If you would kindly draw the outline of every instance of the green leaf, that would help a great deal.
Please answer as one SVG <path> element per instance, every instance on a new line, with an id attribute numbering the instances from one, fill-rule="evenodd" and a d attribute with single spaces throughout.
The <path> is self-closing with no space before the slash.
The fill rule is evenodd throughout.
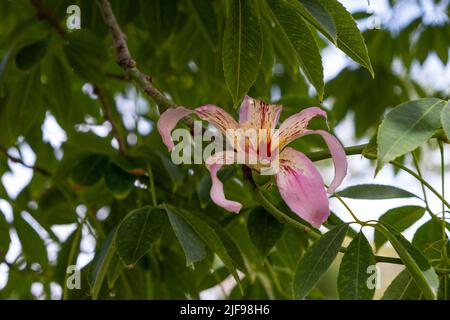
<path id="1" fill-rule="evenodd" d="M 18 215 L 16 215 L 14 221 L 14 225 L 20 240 L 22 246 L 23 254 L 29 263 L 35 262 L 39 263 L 44 269 L 48 263 L 48 259 L 47 250 L 45 245 L 43 241 L 36 231 L 32 228 L 28 222 Z"/>
<path id="2" fill-rule="evenodd" d="M 392 227 L 399 232 L 402 232 L 411 226 L 423 216 L 425 212 L 425 208 L 417 206 L 404 206 L 402 207 L 394 208 L 389 210 L 380 217 L 379 220 L 382 223 L 388 225 Z M 382 233 L 375 229 L 374 237 L 374 241 L 376 249 L 378 251 L 381 247 L 387 240 Z"/>
<path id="3" fill-rule="evenodd" d="M 414 150 L 433 136 L 434 132 L 441 127 L 441 111 L 446 102 L 442 100 L 434 98 L 425 98 L 406 102 L 396 107 L 386 115 L 380 126 L 377 139 L 378 145 L 378 160 L 376 172 L 380 170 L 382 166 L 398 157 Z"/>
<path id="4" fill-rule="evenodd" d="M 276 37 L 284 37 L 287 39 L 286 43 L 291 47 L 307 79 L 316 89 L 320 100 L 322 100 L 324 92 L 323 71 L 322 63 L 319 49 L 316 41 L 311 31 L 308 26 L 304 21 L 300 13 L 295 10 L 295 7 L 281 0 L 270 0 L 268 3 L 270 7 L 269 11 L 271 12 L 269 19 L 276 27 Z"/>
<path id="5" fill-rule="evenodd" d="M 351 58 L 356 62 L 368 69 L 374 77 L 374 73 L 363 37 L 354 20 L 351 14 L 347 11 L 343 5 L 336 0 L 318 0 L 318 3 L 332 16 L 337 32 L 337 46 Z M 329 37 L 330 42 L 334 40 Z M 323 34 L 327 37 L 327 32 Z"/>
<path id="6" fill-rule="evenodd" d="M 367 282 L 369 276 L 367 272 L 368 268 L 376 264 L 374 255 L 371 246 L 362 232 L 360 232 L 352 241 L 348 247 L 342 259 L 340 266 L 338 278 L 338 289 L 340 299 L 349 300 L 371 300 L 373 297 L 375 292 L 375 288 L 370 289 Z"/>
<path id="7" fill-rule="evenodd" d="M 441 120 L 442 126 L 445 132 L 448 139 L 450 140 L 450 104 L 448 101 L 444 108 L 443 106 L 441 116 Z"/>
<path id="8" fill-rule="evenodd" d="M 115 164 L 111 162 L 108 167 L 104 174 L 105 184 L 114 196 L 118 199 L 122 199 L 126 198 L 133 189 L 134 185 L 135 177 L 127 172 L 123 170 Z"/>
<path id="9" fill-rule="evenodd" d="M 372 200 L 381 199 L 404 198 L 417 197 L 417 196 L 405 190 L 395 187 L 387 185 L 369 184 L 363 184 L 359 185 L 351 186 L 337 193 L 339 196 L 347 198 L 356 199 L 370 199 Z"/>
<path id="10" fill-rule="evenodd" d="M 337 32 L 336 27 L 334 21 L 332 17 L 319 2 L 312 0 L 295 0 L 291 2 L 306 20 L 329 39 L 332 39 L 332 42 L 336 44 L 337 42 Z"/>
<path id="11" fill-rule="evenodd" d="M 442 239 L 442 222 L 437 219 L 431 219 L 418 228 L 413 238 L 412 243 L 415 247 L 424 252 L 431 244 Z"/>
<path id="12" fill-rule="evenodd" d="M 116 229 L 109 233 L 107 237 L 96 254 L 93 261 L 93 266 L 91 270 L 90 277 L 90 283 L 92 284 L 91 291 L 92 299 L 95 300 L 97 299 L 104 280 L 110 265 L 112 259 L 115 254 L 114 240 L 116 235 Z"/>
<path id="13" fill-rule="evenodd" d="M 217 18 L 215 15 L 213 4 L 211 1 L 195 0 L 188 0 L 187 3 L 192 15 L 201 34 L 215 52 L 217 45 L 216 40 L 218 37 L 217 22 Z"/>
<path id="14" fill-rule="evenodd" d="M 257 7 L 253 0 L 232 0 L 224 32 L 222 54 L 225 79 L 233 100 L 235 107 L 237 107 L 239 102 L 248 91 L 256 79 L 262 56 L 262 35 Z"/>
<path id="15" fill-rule="evenodd" d="M 313 244 L 306 252 L 297 265 L 293 285 L 294 299 L 304 299 L 310 291 L 328 269 L 336 257 L 340 249 L 348 229 L 348 224 L 344 224 L 329 231 Z"/>
<path id="16" fill-rule="evenodd" d="M 72 100 L 73 94 L 71 89 L 72 81 L 71 75 L 68 68 L 63 62 L 61 58 L 54 54 L 49 61 L 48 68 L 48 84 L 51 94 L 49 95 L 51 112 L 62 126 L 64 130 L 73 130 L 76 123 L 81 123 L 83 120 L 83 112 L 78 108 L 76 108 Z"/>
<path id="17" fill-rule="evenodd" d="M 44 39 L 35 42 L 26 46 L 19 50 L 15 58 L 15 62 L 18 68 L 22 70 L 29 70 L 35 65 L 40 62 L 45 55 L 48 47 L 49 41 L 48 39 Z"/>
<path id="18" fill-rule="evenodd" d="M 187 211 L 165 204 L 164 206 L 166 211 L 180 216 L 189 224 L 203 242 L 210 247 L 210 248 L 222 261 L 238 283 L 240 282 L 238 275 L 236 271 L 236 266 L 231 257 L 230 253 L 227 249 L 219 236 L 213 228 L 211 227 L 199 217 Z"/>
<path id="19" fill-rule="evenodd" d="M 108 59 L 106 47 L 101 39 L 95 34 L 86 29 L 82 29 L 70 33 L 68 37 L 68 44 L 64 46 L 64 52 L 69 63 L 77 74 L 85 80 L 100 84 L 104 82 L 103 66 Z"/>
<path id="20" fill-rule="evenodd" d="M 33 126 L 44 118 L 44 114 L 41 101 L 41 85 L 40 78 L 41 76 L 40 67 L 35 67 L 27 74 L 21 75 L 17 82 L 15 82 L 12 90 L 7 98 L 6 104 L 0 108 L 0 126 L 2 129 L 2 133 L 0 136 L 0 143 L 9 145 L 15 142 L 16 138 L 20 135 L 25 135 L 30 131 Z"/>
<path id="21" fill-rule="evenodd" d="M 0 260 L 4 258 L 6 255 L 8 251 L 10 244 L 9 225 L 4 216 L 2 212 L 0 210 Z"/>
<path id="22" fill-rule="evenodd" d="M 431 266 L 428 261 L 419 250 L 410 243 L 397 231 L 391 227 L 380 224 L 377 225 L 378 230 L 379 229 L 392 245 L 407 268 L 416 284 L 420 289 L 426 299 L 434 300 L 436 297 L 439 283 L 438 278 L 434 270 Z"/>
<path id="23" fill-rule="evenodd" d="M 345 224 L 345 222 L 337 216 L 334 212 L 330 212 L 330 216 L 328 217 L 327 221 L 325 221 L 323 225 L 328 229 L 331 229 L 339 225 L 344 224 Z M 358 234 L 353 228 L 349 227 L 347 234 L 349 237 L 353 238 Z"/>
<path id="24" fill-rule="evenodd" d="M 397 276 L 391 283 L 384 293 L 382 300 L 419 300 L 423 298 L 423 294 L 414 281 L 408 269 L 404 269 L 404 270 L 400 272 Z"/>
<path id="25" fill-rule="evenodd" d="M 262 207 L 258 207 L 251 211 L 248 217 L 247 225 L 247 229 L 251 240 L 258 250 L 263 257 L 265 257 L 276 243 L 283 233 L 284 225 L 280 223 L 269 213 Z"/>
<path id="26" fill-rule="evenodd" d="M 115 244 L 117 252 L 122 259 L 129 267 L 133 267 L 137 262 L 141 258 L 149 251 L 150 251 L 153 245 L 163 234 L 166 223 L 166 217 L 163 211 L 159 209 L 148 206 L 131 211 L 122 221 L 118 226 L 115 240 Z"/>
<path id="27" fill-rule="evenodd" d="M 174 231 L 176 236 L 180 243 L 184 251 L 186 257 L 186 261 L 187 265 L 192 265 L 194 262 L 199 261 L 204 259 L 206 255 L 205 244 L 199 238 L 195 232 L 189 224 L 181 217 L 167 210 L 168 217 L 171 225 Z"/>
<path id="28" fill-rule="evenodd" d="M 76 183 L 83 186 L 90 186 L 94 184 L 100 180 L 108 167 L 108 157 L 102 155 L 92 154 L 87 156 L 86 156 L 78 162 L 78 164 L 72 169 L 71 176 L 72 180 Z"/>

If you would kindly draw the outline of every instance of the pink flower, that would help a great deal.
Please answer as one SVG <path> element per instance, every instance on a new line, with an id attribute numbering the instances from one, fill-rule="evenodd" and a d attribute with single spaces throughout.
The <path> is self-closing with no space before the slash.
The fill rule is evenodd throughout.
<path id="1" fill-rule="evenodd" d="M 327 219 L 330 213 L 327 193 L 333 193 L 345 177 L 347 170 L 346 155 L 340 143 L 334 136 L 323 130 L 311 130 L 307 128 L 310 119 L 316 116 L 327 117 L 326 112 L 316 107 L 311 107 L 289 117 L 280 125 L 279 129 L 269 135 L 258 136 L 258 141 L 256 146 L 244 137 L 238 145 L 237 150 L 218 152 L 206 160 L 206 165 L 211 174 L 212 184 L 210 195 L 213 201 L 218 205 L 229 211 L 238 213 L 242 207 L 240 203 L 226 199 L 222 183 L 217 176 L 217 173 L 224 164 L 231 164 L 236 162 L 236 152 L 243 151 L 248 155 L 256 153 L 259 160 L 258 164 L 251 163 L 250 167 L 261 172 L 267 166 L 261 164 L 263 159 L 269 158 L 270 165 L 276 161 L 279 167 L 276 173 L 276 183 L 283 199 L 292 211 L 315 227 L 320 227 Z M 171 136 L 171 132 L 179 120 L 193 113 L 197 114 L 200 118 L 209 122 L 225 134 L 228 129 L 242 130 L 253 129 L 275 129 L 283 106 L 271 105 L 246 96 L 240 107 L 239 118 L 239 123 L 230 115 L 222 109 L 214 105 L 206 105 L 193 110 L 182 107 L 169 109 L 161 115 L 157 125 L 159 131 L 165 144 L 171 151 L 174 146 Z M 326 191 L 320 174 L 312 162 L 302 153 L 286 145 L 303 135 L 318 134 L 324 139 L 331 153 L 335 169 L 335 176 Z M 263 149 L 267 150 L 264 158 L 261 151 Z M 273 141 L 277 141 L 276 145 Z"/>

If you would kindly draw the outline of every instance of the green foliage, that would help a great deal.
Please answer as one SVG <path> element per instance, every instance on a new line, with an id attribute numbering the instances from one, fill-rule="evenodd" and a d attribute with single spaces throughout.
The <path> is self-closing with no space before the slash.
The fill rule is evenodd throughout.
<path id="1" fill-rule="evenodd" d="M 441 127 L 441 115 L 442 109 L 447 103 L 439 99 L 431 98 L 426 98 L 418 100 L 407 102 L 398 106 L 389 112 L 380 126 L 378 133 L 378 161 L 377 170 L 380 170 L 383 165 L 406 153 L 414 150 L 433 136 L 434 132 Z"/>
<path id="2" fill-rule="evenodd" d="M 256 3 L 252 0 L 245 1 L 241 0 L 232 0 L 230 3 L 229 15 L 225 26 L 222 48 L 223 46 L 223 62 L 224 74 L 228 87 L 233 98 L 234 105 L 237 106 L 239 102 L 250 88 L 256 78 L 262 55 L 262 35 L 261 31 L 260 20 Z"/>
<path id="3" fill-rule="evenodd" d="M 379 222 L 389 225 L 399 232 L 402 232 L 408 228 L 421 218 L 424 214 L 426 210 L 425 208 L 417 206 L 404 206 L 402 207 L 394 208 L 389 210 L 385 213 L 379 218 Z M 376 230 L 375 229 L 374 240 L 376 250 L 379 250 L 381 247 L 387 240 L 380 231 Z"/>
<path id="4" fill-rule="evenodd" d="M 385 185 L 368 184 L 359 185 L 351 186 L 337 193 L 339 196 L 348 198 L 357 199 L 370 199 L 374 200 L 379 199 L 405 198 L 416 197 L 415 195 L 407 191 L 393 186 Z"/>
<path id="5" fill-rule="evenodd" d="M 129 213 L 125 219 L 118 226 L 116 235 L 114 239 L 116 249 L 120 257 L 129 267 L 133 267 L 137 262 L 143 256 L 148 252 L 157 240 L 161 237 L 164 232 L 166 220 L 162 210 L 150 207 L 143 207 Z"/>
<path id="6" fill-rule="evenodd" d="M 348 230 L 348 224 L 343 224 L 329 231 L 309 248 L 299 262 L 296 268 L 293 291 L 295 299 L 304 299 L 317 282 L 328 269 L 337 255 Z"/>
<path id="7" fill-rule="evenodd" d="M 264 258 L 280 238 L 283 232 L 283 224 L 279 223 L 276 219 L 263 208 L 259 207 L 251 211 L 248 217 L 247 226 L 248 231 L 250 238 L 255 246 Z"/>
<path id="8" fill-rule="evenodd" d="M 362 232 L 360 232 L 352 241 L 348 247 L 342 259 L 340 266 L 338 280 L 339 299 L 352 300 L 371 300 L 375 292 L 375 287 L 369 288 L 368 283 L 368 268 L 375 265 L 375 258 L 370 244 Z"/>
<path id="9" fill-rule="evenodd" d="M 391 227 L 386 227 L 380 224 L 378 227 L 379 229 L 392 245 L 402 260 L 414 281 L 421 291 L 425 299 L 436 300 L 438 285 L 438 278 L 434 270 L 431 266 L 429 262 L 421 252 L 408 241 L 397 231 Z"/>
<path id="10" fill-rule="evenodd" d="M 375 16 L 364 12 L 350 13 L 338 0 L 171 0 L 109 1 L 124 34 L 137 73 L 122 72 L 111 32 L 104 23 L 98 0 L 0 1 L 0 186 L 0 203 L 5 214 L 0 211 L 0 264 L 7 274 L 7 283 L 0 290 L 0 299 L 49 299 L 61 290 L 63 299 L 198 299 L 204 290 L 235 282 L 234 287 L 217 298 L 232 299 L 330 299 L 372 299 L 375 291 L 367 287 L 367 267 L 384 260 L 406 266 L 385 291 L 383 299 L 449 299 L 450 281 L 448 277 L 449 225 L 442 223 L 442 214 L 424 204 L 404 206 L 403 200 L 423 200 L 400 185 L 371 184 L 370 179 L 336 192 L 343 198 L 364 200 L 370 210 L 371 200 L 389 200 L 396 204 L 376 221 L 344 221 L 340 212 L 332 213 L 321 229 L 313 229 L 289 209 L 276 189 L 274 178 L 251 173 L 257 188 L 268 198 L 265 204 L 255 197 L 255 187 L 238 166 L 223 167 L 218 174 L 228 198 L 244 204 L 239 216 L 225 211 L 210 200 L 210 174 L 202 165 L 174 165 L 155 127 L 166 105 L 152 99 L 151 89 L 135 79 L 140 76 L 178 105 L 192 108 L 211 103 L 222 107 L 232 115 L 245 94 L 283 105 L 282 120 L 313 104 L 327 110 L 330 132 L 341 123 L 338 133 L 352 125 L 355 135 L 342 141 L 371 140 L 364 148 L 347 148 L 349 154 L 361 153 L 365 158 L 378 161 L 378 169 L 394 160 L 409 168 L 412 150 L 420 161 L 428 161 L 428 155 L 419 152 L 435 148 L 435 138 L 446 144 L 450 136 L 450 110 L 448 90 L 436 88 L 434 78 L 412 76 L 430 59 L 448 63 L 449 22 L 429 24 L 423 12 L 399 30 L 365 28 L 365 19 Z M 86 243 L 94 248 L 93 257 L 81 270 L 81 290 L 67 290 L 67 267 L 84 261 Z M 338 47 L 348 59 L 343 70 L 337 70 L 333 79 L 324 79 L 324 66 L 331 65 L 328 47 Z M 401 259 L 374 256 L 369 242 L 359 230 L 361 226 L 374 229 L 374 247 L 377 251 L 388 242 Z M 306 154 L 325 155 L 323 143 L 308 137 L 291 145 Z M 66 30 L 66 7 L 75 4 L 81 7 L 81 30 Z M 411 243 L 400 234 L 419 223 L 426 211 L 433 218 L 418 227 Z M 42 283 L 42 293 L 30 292 L 34 283 Z M 343 253 L 339 269 L 330 266 L 338 260 L 338 251 Z M 59 227 L 75 230 L 60 238 Z M 40 2 L 45 9 L 38 14 L 35 4 Z M 364 212 L 355 212 L 358 218 L 365 220 Z M 27 180 L 22 172 L 32 175 Z M 336 282 L 338 291 L 331 292 Z M 318 127 L 313 119 L 311 128 Z"/>

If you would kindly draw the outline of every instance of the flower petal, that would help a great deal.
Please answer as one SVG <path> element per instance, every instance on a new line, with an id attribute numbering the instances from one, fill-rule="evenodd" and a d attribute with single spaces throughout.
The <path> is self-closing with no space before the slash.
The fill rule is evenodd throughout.
<path id="1" fill-rule="evenodd" d="M 322 116 L 327 119 L 327 115 L 325 111 L 317 107 L 311 107 L 303 110 L 287 118 L 283 122 L 280 126 L 279 133 L 279 140 L 280 150 L 285 146 L 302 135 L 306 132 L 309 121 L 313 118 L 317 116 Z"/>
<path id="2" fill-rule="evenodd" d="M 161 136 L 164 143 L 171 152 L 174 146 L 173 141 L 171 136 L 171 132 L 179 121 L 183 118 L 196 111 L 183 107 L 179 107 L 177 108 L 170 108 L 163 113 L 160 117 L 157 124 L 157 128 Z"/>
<path id="3" fill-rule="evenodd" d="M 280 155 L 280 169 L 276 179 L 280 194 L 283 199 L 292 211 L 299 215 L 303 219 L 308 222 L 313 226 L 317 228 L 321 226 L 327 219 L 330 212 L 328 199 L 321 176 L 312 162 L 302 153 L 292 148 L 285 148 Z"/>
<path id="4" fill-rule="evenodd" d="M 235 152 L 231 151 L 226 151 L 222 152 L 219 152 L 209 157 L 206 161 L 206 165 L 211 175 L 212 182 L 212 186 L 210 192 L 210 196 L 214 203 L 228 211 L 238 213 L 242 207 L 240 203 L 226 199 L 224 193 L 223 184 L 217 176 L 217 173 L 224 164 L 231 164 L 235 162 L 236 156 Z"/>
<path id="5" fill-rule="evenodd" d="M 231 115 L 221 108 L 211 104 L 209 104 L 196 108 L 195 110 L 199 117 L 204 120 L 212 124 L 217 128 L 224 133 L 228 129 L 238 129 L 238 123 Z"/>
<path id="6" fill-rule="evenodd" d="M 261 128 L 270 129 L 275 127 L 278 121 L 282 108 L 282 106 L 269 104 L 262 101 L 246 96 L 245 97 L 240 107 L 239 124 L 247 126 L 254 128 Z"/>
<path id="7" fill-rule="evenodd" d="M 199 107 L 194 110 L 185 108 L 186 107 L 171 108 L 167 110 L 161 115 L 157 125 L 158 130 L 162 138 L 164 143 L 169 149 L 170 152 L 174 146 L 171 136 L 171 132 L 179 121 L 190 114 L 195 113 L 202 119 L 212 124 L 224 133 L 225 133 L 226 129 L 235 129 L 239 127 L 235 119 L 224 110 L 212 104 Z"/>
<path id="8" fill-rule="evenodd" d="M 335 171 L 334 177 L 327 190 L 328 193 L 333 193 L 342 182 L 346 175 L 348 166 L 346 154 L 341 144 L 336 137 L 329 133 L 325 131 L 321 130 L 310 130 L 304 135 L 311 134 L 318 134 L 322 136 L 326 143 L 331 154 L 334 165 Z"/>

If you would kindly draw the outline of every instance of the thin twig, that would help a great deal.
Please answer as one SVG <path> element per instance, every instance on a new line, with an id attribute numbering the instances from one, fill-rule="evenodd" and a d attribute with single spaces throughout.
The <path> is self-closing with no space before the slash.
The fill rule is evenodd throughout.
<path id="1" fill-rule="evenodd" d="M 151 77 L 140 71 L 137 67 L 136 62 L 131 55 L 127 44 L 126 37 L 118 23 L 111 6 L 108 0 L 97 0 L 104 20 L 111 34 L 114 46 L 116 50 L 117 63 L 121 66 L 126 75 L 133 79 L 142 89 L 146 93 L 157 103 L 162 111 L 166 110 L 168 108 L 177 106 L 174 102 L 153 86 Z"/>
<path id="2" fill-rule="evenodd" d="M 42 2 L 41 0 L 30 0 L 32 5 L 34 6 L 37 12 L 38 19 L 47 21 L 62 37 L 66 37 L 67 33 L 65 29 L 60 25 L 60 23 L 57 18 L 50 13 Z"/>
<path id="3" fill-rule="evenodd" d="M 126 152 L 127 147 L 125 140 L 122 135 L 122 131 L 119 126 L 115 121 L 108 101 L 102 89 L 98 85 L 94 85 L 94 92 L 98 97 L 102 111 L 104 119 L 111 124 L 111 132 L 113 136 L 118 142 L 119 147 L 119 151 L 123 156 Z"/>
<path id="4" fill-rule="evenodd" d="M 39 166 L 30 165 L 26 164 L 23 160 L 8 153 L 7 149 L 3 146 L 0 145 L 0 151 L 10 160 L 16 163 L 18 163 L 27 168 L 32 169 L 32 170 L 40 173 L 45 176 L 51 176 L 51 173 L 47 170 Z"/>

